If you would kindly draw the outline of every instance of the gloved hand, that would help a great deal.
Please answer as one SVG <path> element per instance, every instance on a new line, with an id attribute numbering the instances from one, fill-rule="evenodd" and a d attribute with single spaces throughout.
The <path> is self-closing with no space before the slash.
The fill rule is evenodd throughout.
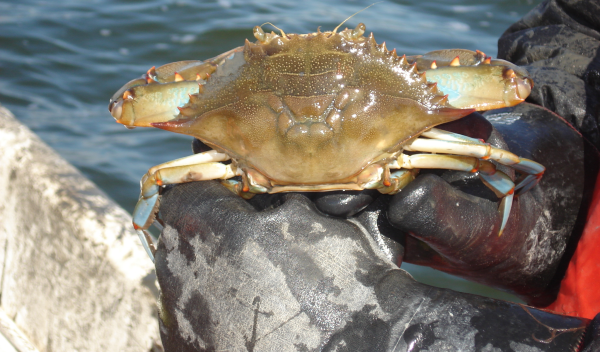
<path id="1" fill-rule="evenodd" d="M 396 254 L 395 260 L 428 266 L 515 293 L 530 303 L 543 305 L 553 301 L 555 293 L 554 278 L 577 220 L 584 187 L 584 145 L 580 135 L 555 114 L 534 105 L 525 104 L 514 108 L 494 111 L 486 114 L 495 122 L 498 130 L 494 130 L 488 121 L 476 114 L 440 127 L 477 138 L 482 138 L 501 148 L 508 148 L 520 156 L 535 160 L 546 166 L 547 170 L 539 185 L 515 199 L 509 221 L 502 235 L 498 236 L 500 221 L 497 198 L 475 175 L 456 171 L 423 172 L 400 193 L 365 210 L 356 217 L 377 238 L 392 238 L 405 245 L 404 256 Z M 357 212 L 363 204 L 357 198 L 365 198 L 364 194 L 357 195 L 323 194 L 312 196 L 320 210 L 333 215 L 347 215 Z M 386 253 L 396 253 L 402 249 L 388 243 L 383 248 Z M 406 234 L 405 241 L 402 235 L 385 225 L 386 221 Z M 379 212 L 379 225 L 372 224 L 373 212 Z M 511 169 L 502 168 L 508 175 Z M 508 144 L 504 143 L 502 136 L 506 138 Z"/>
<path id="2" fill-rule="evenodd" d="M 164 190 L 160 211 L 165 224 L 154 259 L 161 291 L 159 309 L 161 337 L 166 351 L 235 350 L 261 350 L 286 351 L 309 350 L 337 351 L 444 350 L 450 347 L 462 351 L 477 351 L 492 347 L 507 351 L 516 346 L 524 350 L 574 350 L 581 340 L 588 322 L 584 319 L 559 316 L 520 305 L 428 286 L 418 283 L 389 260 L 363 224 L 365 214 L 382 214 L 371 209 L 349 219 L 323 215 L 306 195 L 295 193 L 256 196 L 249 202 L 233 194 L 215 180 L 177 185 Z"/>

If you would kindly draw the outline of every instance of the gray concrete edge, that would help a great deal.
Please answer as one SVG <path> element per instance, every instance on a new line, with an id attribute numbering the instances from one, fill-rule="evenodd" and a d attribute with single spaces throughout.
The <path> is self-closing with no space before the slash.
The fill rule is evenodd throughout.
<path id="1" fill-rule="evenodd" d="M 148 351 L 160 345 L 157 317 L 155 276 L 153 265 L 145 253 L 131 225 L 131 216 L 109 198 L 74 167 L 62 158 L 15 118 L 8 110 L 0 106 L 0 223 L 0 308 L 39 351 Z"/>

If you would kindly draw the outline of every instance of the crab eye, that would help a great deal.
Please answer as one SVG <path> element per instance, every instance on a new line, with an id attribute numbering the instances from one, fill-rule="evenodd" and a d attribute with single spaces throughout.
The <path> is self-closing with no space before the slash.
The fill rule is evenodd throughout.
<path id="1" fill-rule="evenodd" d="M 366 27 L 363 23 L 359 23 L 353 31 L 352 30 L 351 37 L 354 39 L 356 39 L 362 36 L 364 33 L 366 29 Z"/>
<path id="2" fill-rule="evenodd" d="M 266 35 L 260 26 L 255 26 L 253 29 L 253 33 L 256 39 L 264 43 L 266 40 Z"/>

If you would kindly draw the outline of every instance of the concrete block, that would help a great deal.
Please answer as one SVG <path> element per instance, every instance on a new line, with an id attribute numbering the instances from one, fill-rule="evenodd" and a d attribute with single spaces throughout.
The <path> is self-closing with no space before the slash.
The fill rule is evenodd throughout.
<path id="1" fill-rule="evenodd" d="M 160 344 L 157 319 L 155 275 L 153 266 L 132 229 L 130 216 L 76 169 L 58 155 L 26 127 L 17 121 L 7 109 L 0 107 L 0 220 L 0 307 L 39 351 L 148 351 Z"/>

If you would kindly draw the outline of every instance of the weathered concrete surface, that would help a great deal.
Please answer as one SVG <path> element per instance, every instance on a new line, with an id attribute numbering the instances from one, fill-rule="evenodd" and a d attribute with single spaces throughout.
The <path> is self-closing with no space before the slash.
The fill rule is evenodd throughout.
<path id="1" fill-rule="evenodd" d="M 149 351 L 156 343 L 160 343 L 157 318 L 153 267 L 130 226 L 130 216 L 71 165 L 55 153 L 27 128 L 21 124 L 5 109 L 0 106 L 0 226 L 0 307 L 29 338 L 40 351 Z"/>
<path id="2" fill-rule="evenodd" d="M 1 336 L 0 341 L 0 351 L 7 352 L 40 352 L 31 342 L 29 338 L 15 323 L 10 317 L 8 317 L 4 311 L 0 309 L 0 332 Z"/>

